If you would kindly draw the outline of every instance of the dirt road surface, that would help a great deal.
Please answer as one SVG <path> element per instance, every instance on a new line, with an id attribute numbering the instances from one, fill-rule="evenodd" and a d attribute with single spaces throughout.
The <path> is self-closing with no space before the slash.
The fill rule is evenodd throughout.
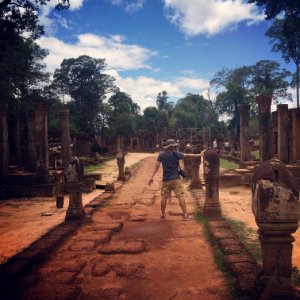
<path id="1" fill-rule="evenodd" d="M 160 197 L 161 171 L 156 175 L 154 183 L 150 188 L 148 184 L 149 176 L 153 170 L 156 158 L 152 156 L 145 159 L 136 173 L 124 184 L 107 204 L 96 211 L 92 216 L 92 221 L 82 226 L 60 246 L 46 263 L 31 273 L 29 277 L 24 279 L 27 288 L 18 297 L 22 299 L 229 299 L 228 286 L 223 274 L 215 266 L 212 250 L 206 240 L 203 231 L 203 225 L 194 221 L 183 221 L 180 209 L 176 199 L 172 198 L 167 210 L 167 221 L 160 221 Z M 192 215 L 195 208 L 194 200 L 190 193 L 186 192 L 186 199 L 188 210 Z M 28 282 L 37 280 L 30 288 Z"/>
<path id="2" fill-rule="evenodd" d="M 151 188 L 147 184 L 155 163 L 156 155 L 150 154 L 130 154 L 126 155 L 126 165 L 131 166 L 143 160 L 138 171 L 120 189 L 109 202 L 94 213 L 91 222 L 82 226 L 55 251 L 48 262 L 35 270 L 29 277 L 24 279 L 27 287 L 20 295 L 20 299 L 229 299 L 229 287 L 224 276 L 215 266 L 212 250 L 203 233 L 203 225 L 194 220 L 187 222 L 183 221 L 176 198 L 172 198 L 167 208 L 167 221 L 163 222 L 159 220 L 160 212 L 160 185 L 161 173 L 156 174 Z M 57 210 L 53 199 L 20 199 L 6 201 L 0 204 L 0 236 L 1 240 L 0 251 L 2 262 L 27 246 L 50 229 L 64 220 L 68 198 L 63 209 Z M 251 209 L 251 193 L 249 187 L 220 188 L 220 199 L 223 215 L 231 219 L 245 222 L 253 239 L 257 239 L 257 227 Z M 117 180 L 117 166 L 115 161 L 111 161 L 101 172 L 105 181 Z M 294 234 L 296 239 L 293 252 L 293 265 L 300 267 L 300 230 Z M 195 212 L 195 203 L 185 183 L 188 212 Z M 101 192 L 97 190 L 92 193 L 83 195 L 85 205 Z"/>

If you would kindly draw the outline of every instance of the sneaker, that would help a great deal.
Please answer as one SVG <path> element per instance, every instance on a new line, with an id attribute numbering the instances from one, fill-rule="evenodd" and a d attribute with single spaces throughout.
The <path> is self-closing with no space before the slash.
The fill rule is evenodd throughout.
<path id="1" fill-rule="evenodd" d="M 183 220 L 186 221 L 191 221 L 192 219 L 188 214 L 184 214 L 186 215 L 183 215 Z"/>
<path id="2" fill-rule="evenodd" d="M 165 215 L 161 215 L 160 220 L 162 221 L 166 221 L 166 219 Z"/>

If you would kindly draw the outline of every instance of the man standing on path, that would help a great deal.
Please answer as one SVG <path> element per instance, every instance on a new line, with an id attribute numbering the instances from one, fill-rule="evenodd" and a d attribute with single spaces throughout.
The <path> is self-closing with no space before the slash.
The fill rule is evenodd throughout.
<path id="1" fill-rule="evenodd" d="M 184 191 L 178 170 L 179 165 L 179 161 L 185 157 L 199 157 L 203 154 L 198 154 L 184 153 L 176 151 L 176 147 L 180 146 L 172 138 L 166 141 L 164 148 L 163 146 L 164 151 L 160 152 L 159 156 L 158 156 L 156 165 L 151 178 L 149 181 L 150 186 L 153 182 L 153 178 L 159 168 L 161 163 L 163 168 L 163 183 L 161 189 L 161 212 L 162 210 L 161 220 L 164 221 L 166 220 L 166 216 L 165 212 L 167 203 L 167 199 L 170 198 L 172 189 L 174 191 L 175 195 L 178 199 L 183 215 L 183 220 L 188 221 L 192 218 L 187 214 L 186 205 L 184 197 Z"/>

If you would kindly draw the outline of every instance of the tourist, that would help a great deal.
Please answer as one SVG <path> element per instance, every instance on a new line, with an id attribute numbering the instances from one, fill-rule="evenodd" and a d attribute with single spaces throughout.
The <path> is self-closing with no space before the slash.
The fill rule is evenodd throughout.
<path id="1" fill-rule="evenodd" d="M 166 216 L 165 212 L 167 204 L 167 199 L 170 198 L 172 189 L 174 191 L 175 195 L 178 199 L 183 215 L 183 220 L 188 221 L 192 219 L 188 214 L 186 209 L 186 205 L 184 197 L 184 191 L 182 183 L 180 176 L 178 172 L 179 160 L 181 160 L 185 157 L 199 157 L 203 154 L 182 153 L 175 150 L 179 145 L 172 139 L 168 139 L 163 148 L 164 151 L 160 152 L 158 156 L 156 165 L 152 175 L 149 181 L 150 186 L 153 182 L 153 178 L 162 163 L 163 173 L 163 177 L 162 179 L 163 183 L 161 189 L 161 220 L 164 221 L 166 220 Z"/>
<path id="2" fill-rule="evenodd" d="M 217 150 L 217 146 L 218 148 L 217 143 L 216 139 L 214 139 L 213 144 L 213 149 L 216 150 Z"/>

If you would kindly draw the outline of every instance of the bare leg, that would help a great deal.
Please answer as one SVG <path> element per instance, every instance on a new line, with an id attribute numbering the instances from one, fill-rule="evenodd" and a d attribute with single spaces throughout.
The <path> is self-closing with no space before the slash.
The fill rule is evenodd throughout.
<path id="1" fill-rule="evenodd" d="M 186 215 L 187 213 L 186 209 L 186 205 L 185 200 L 183 195 L 182 195 L 178 197 L 179 203 L 183 213 L 183 215 Z"/>
<path id="2" fill-rule="evenodd" d="M 163 197 L 161 199 L 161 206 L 162 216 L 165 216 L 165 212 L 167 204 L 167 198 Z"/>

